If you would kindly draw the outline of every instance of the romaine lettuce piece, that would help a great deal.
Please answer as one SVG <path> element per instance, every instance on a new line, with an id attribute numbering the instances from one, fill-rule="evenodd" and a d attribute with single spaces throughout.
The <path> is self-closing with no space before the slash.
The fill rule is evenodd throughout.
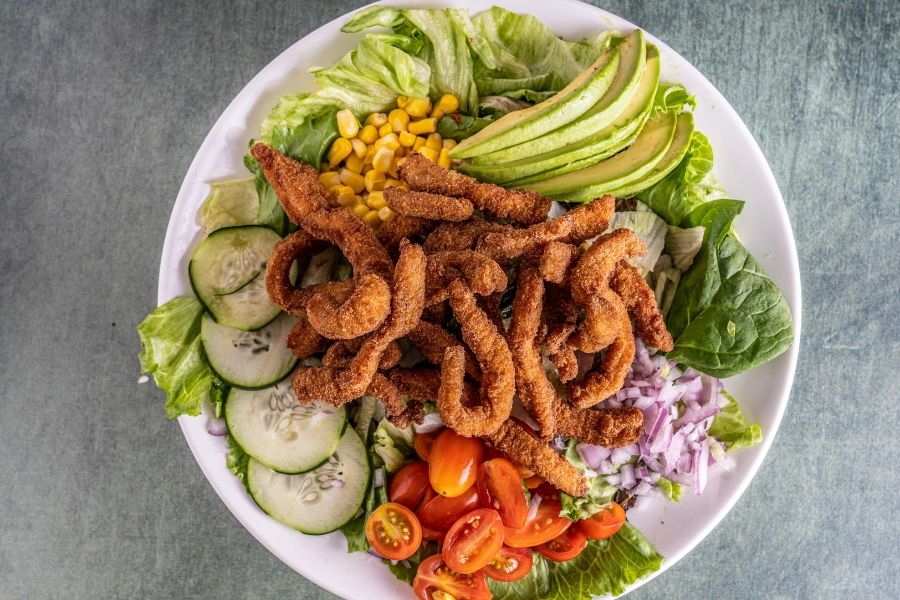
<path id="1" fill-rule="evenodd" d="M 228 445 L 228 453 L 226 457 L 226 466 L 241 482 L 244 486 L 248 494 L 250 493 L 247 473 L 250 457 L 231 435 L 226 436 Z"/>
<path id="2" fill-rule="evenodd" d="M 726 444 L 728 452 L 737 448 L 755 445 L 762 441 L 762 433 L 758 423 L 751 426 L 742 414 L 736 400 L 726 392 L 722 390 L 722 394 L 730 401 L 723 406 L 723 411 L 715 416 L 708 432 L 713 437 Z"/>
<path id="3" fill-rule="evenodd" d="M 581 498 L 574 497 L 560 491 L 560 501 L 562 505 L 562 511 L 560 515 L 575 521 L 589 518 L 598 512 L 613 499 L 618 490 L 615 486 L 606 483 L 604 476 L 596 475 L 587 478 L 589 488 L 587 497 Z M 587 466 L 581 458 L 576 449 L 578 441 L 571 438 L 567 445 L 565 456 L 575 467 L 583 473 L 589 470 Z"/>
<path id="4" fill-rule="evenodd" d="M 702 226 L 684 229 L 674 226 L 669 226 L 665 239 L 665 249 L 672 258 L 675 268 L 684 273 L 692 265 L 695 258 L 701 247 L 705 230 Z"/>
<path id="5" fill-rule="evenodd" d="M 210 183 L 210 193 L 202 205 L 198 215 L 198 221 L 207 234 L 219 229 L 227 227 L 257 224 L 259 202 L 254 183 L 254 177 L 244 179 Z"/>

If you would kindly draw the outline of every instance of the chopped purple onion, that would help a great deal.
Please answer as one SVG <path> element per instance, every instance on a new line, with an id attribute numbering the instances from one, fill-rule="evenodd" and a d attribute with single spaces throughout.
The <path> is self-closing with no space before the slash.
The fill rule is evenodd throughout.
<path id="1" fill-rule="evenodd" d="M 628 489 L 633 488 L 637 483 L 634 471 L 634 465 L 626 464 L 620 467 L 621 483 L 621 487 Z"/>
<path id="2" fill-rule="evenodd" d="M 525 521 L 531 521 L 536 515 L 540 504 L 542 499 L 540 495 L 536 493 L 533 493 L 530 500 L 529 505 L 529 510 Z"/>
<path id="3" fill-rule="evenodd" d="M 609 449 L 599 446 L 587 444 L 579 444 L 575 447 L 577 452 L 586 465 L 595 471 L 599 469 L 602 462 L 610 456 L 611 452 Z"/>
<path id="4" fill-rule="evenodd" d="M 444 424 L 439 413 L 437 411 L 432 413 L 427 413 L 425 416 L 422 424 L 413 426 L 416 433 L 428 433 L 444 427 Z"/>
<path id="5" fill-rule="evenodd" d="M 310 423 L 313 424 L 317 423 L 325 419 L 329 416 L 333 414 L 333 411 L 327 409 L 317 413 L 310 419 Z"/>
<path id="6" fill-rule="evenodd" d="M 377 468 L 374 473 L 374 486 L 377 488 L 384 486 L 385 482 L 384 477 L 384 468 Z"/>
<path id="7" fill-rule="evenodd" d="M 213 436 L 220 437 L 227 435 L 229 432 L 225 419 L 221 418 L 210 418 L 208 424 L 208 433 Z"/>

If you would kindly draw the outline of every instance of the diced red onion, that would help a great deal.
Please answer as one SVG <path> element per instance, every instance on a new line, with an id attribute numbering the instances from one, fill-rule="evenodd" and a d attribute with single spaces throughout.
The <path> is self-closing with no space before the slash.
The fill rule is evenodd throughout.
<path id="1" fill-rule="evenodd" d="M 317 423 L 325 419 L 333 413 L 333 411 L 327 409 L 317 413 L 310 419 L 310 423 L 313 424 Z"/>
<path id="2" fill-rule="evenodd" d="M 648 350 L 644 342 L 636 337 L 635 342 L 636 353 L 635 351 L 635 362 L 639 365 L 642 370 L 643 374 L 648 374 L 654 370 L 654 366 L 650 359 Z"/>
<path id="3" fill-rule="evenodd" d="M 370 547 L 367 551 L 367 553 L 380 559 L 384 560 L 386 558 L 377 552 L 374 548 Z"/>
<path id="4" fill-rule="evenodd" d="M 724 444 L 723 444 L 714 438 L 709 438 L 710 456 L 727 471 L 732 471 L 735 466 L 733 459 L 726 454 L 726 450 Z"/>
<path id="5" fill-rule="evenodd" d="M 664 451 L 669 445 L 673 436 L 673 428 L 671 423 L 666 423 L 662 428 L 657 437 L 650 445 L 649 450 L 653 453 L 659 453 Z"/>
<path id="6" fill-rule="evenodd" d="M 695 473 L 695 495 L 701 495 L 706 486 L 708 469 L 708 462 L 710 449 L 708 440 L 705 440 L 700 449 L 696 452 L 694 461 Z"/>
<path id="7" fill-rule="evenodd" d="M 384 478 L 384 468 L 377 468 L 374 473 L 374 485 L 376 488 L 384 486 L 385 483 Z"/>
<path id="8" fill-rule="evenodd" d="M 664 451 L 663 455 L 665 459 L 666 467 L 665 474 L 667 474 L 673 470 L 677 464 L 679 458 L 683 447 L 684 447 L 685 437 L 683 431 L 679 431 L 674 434 L 668 448 Z"/>
<path id="9" fill-rule="evenodd" d="M 525 521 L 531 521 L 536 515 L 540 504 L 542 499 L 540 495 L 541 494 L 533 493 L 532 494 L 529 504 L 529 510 Z"/>
<path id="10" fill-rule="evenodd" d="M 689 423 L 699 423 L 723 411 L 721 410 L 723 409 L 714 403 L 702 406 L 697 409 L 690 408 L 678 419 L 674 421 L 673 426 L 677 428 Z"/>
<path id="11" fill-rule="evenodd" d="M 568 440 L 568 439 L 562 436 L 557 436 L 548 444 L 551 448 L 558 452 L 565 452 Z"/>
<path id="12" fill-rule="evenodd" d="M 642 481 L 633 489 L 633 494 L 637 496 L 642 496 L 648 494 L 653 487 L 651 483 L 647 481 Z"/>
<path id="13" fill-rule="evenodd" d="M 632 489 L 637 483 L 634 471 L 634 465 L 626 464 L 620 467 L 621 481 L 621 486 L 626 489 Z"/>
<path id="14" fill-rule="evenodd" d="M 590 479 L 591 478 L 597 477 L 598 474 L 594 471 L 590 469 L 585 469 L 583 473 L 585 477 Z"/>
<path id="15" fill-rule="evenodd" d="M 438 412 L 426 413 L 422 424 L 418 424 L 414 426 L 415 433 L 428 433 L 439 429 L 444 426 L 444 424 L 439 413 Z"/>
<path id="16" fill-rule="evenodd" d="M 342 488 L 345 486 L 345 482 L 341 480 L 337 479 L 337 480 L 332 481 L 332 486 L 336 488 Z"/>
<path id="17" fill-rule="evenodd" d="M 598 471 L 603 474 L 611 474 L 616 472 L 615 467 L 612 462 L 608 460 L 603 460 L 600 465 Z"/>
<path id="18" fill-rule="evenodd" d="M 635 468 L 635 476 L 639 479 L 645 480 L 649 478 L 649 471 L 647 467 L 643 465 Z"/>
<path id="19" fill-rule="evenodd" d="M 579 443 L 576 447 L 576 451 L 588 467 L 596 471 L 599 469 L 601 463 L 610 456 L 611 452 L 609 449 L 597 445 L 583 444 Z"/>
<path id="20" fill-rule="evenodd" d="M 603 478 L 608 484 L 619 487 L 622 482 L 622 477 L 621 473 L 617 473 Z"/>
<path id="21" fill-rule="evenodd" d="M 229 432 L 225 419 L 221 418 L 210 418 L 208 424 L 208 433 L 213 436 L 220 437 L 227 435 Z"/>

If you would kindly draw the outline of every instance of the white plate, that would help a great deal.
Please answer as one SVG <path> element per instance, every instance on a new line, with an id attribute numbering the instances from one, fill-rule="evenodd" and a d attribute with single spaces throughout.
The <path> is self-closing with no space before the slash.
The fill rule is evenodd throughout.
<path id="1" fill-rule="evenodd" d="M 769 450 L 786 406 L 797 360 L 800 332 L 800 276 L 795 244 L 781 194 L 760 149 L 732 107 L 702 74 L 665 44 L 648 34 L 646 38 L 661 50 L 663 82 L 680 82 L 697 97 L 696 124 L 709 138 L 716 155 L 714 171 L 731 196 L 747 201 L 743 214 L 735 221 L 743 242 L 781 289 L 793 313 L 795 340 L 791 349 L 765 365 L 726 381 L 726 388 L 739 400 L 747 419 L 760 424 L 765 438 L 761 445 L 735 452 L 736 468 L 732 473 L 715 472 L 701 498 L 687 493 L 680 504 L 660 501 L 629 513 L 629 519 L 667 559 L 655 576 L 668 569 L 699 543 L 720 521 L 744 491 Z M 325 25 L 293 45 L 262 70 L 233 100 L 205 139 L 183 182 L 168 227 L 161 263 L 158 303 L 191 293 L 187 275 L 188 260 L 200 233 L 195 214 L 208 193 L 208 182 L 248 176 L 242 162 L 249 140 L 257 135 L 259 123 L 283 94 L 316 90 L 309 66 L 332 64 L 357 45 L 363 34 L 344 34 L 339 31 L 352 13 Z M 364 553 L 347 554 L 345 540 L 339 532 L 319 537 L 305 536 L 264 515 L 225 465 L 225 441 L 207 434 L 205 417 L 180 417 L 183 432 L 200 467 L 228 508 L 263 545 L 300 574 L 337 595 L 350 599 L 413 598 L 411 587 L 395 579 L 378 560 Z M 399 7 L 470 8 L 473 15 L 496 4 L 514 11 L 533 14 L 570 42 L 610 28 L 627 33 L 636 26 L 602 10 L 571 0 L 550 2 L 499 0 L 420 2 L 406 0 L 388 3 Z"/>

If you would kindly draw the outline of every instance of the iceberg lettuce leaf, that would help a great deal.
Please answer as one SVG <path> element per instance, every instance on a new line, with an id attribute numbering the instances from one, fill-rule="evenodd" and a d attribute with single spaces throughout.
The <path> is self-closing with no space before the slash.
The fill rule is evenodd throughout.
<path id="1" fill-rule="evenodd" d="M 709 430 L 709 435 L 726 444 L 728 451 L 757 444 L 762 441 L 762 434 L 759 424 L 750 425 L 742 414 L 736 400 L 723 390 L 722 394 L 730 401 L 723 408 L 722 412 L 715 416 Z"/>

